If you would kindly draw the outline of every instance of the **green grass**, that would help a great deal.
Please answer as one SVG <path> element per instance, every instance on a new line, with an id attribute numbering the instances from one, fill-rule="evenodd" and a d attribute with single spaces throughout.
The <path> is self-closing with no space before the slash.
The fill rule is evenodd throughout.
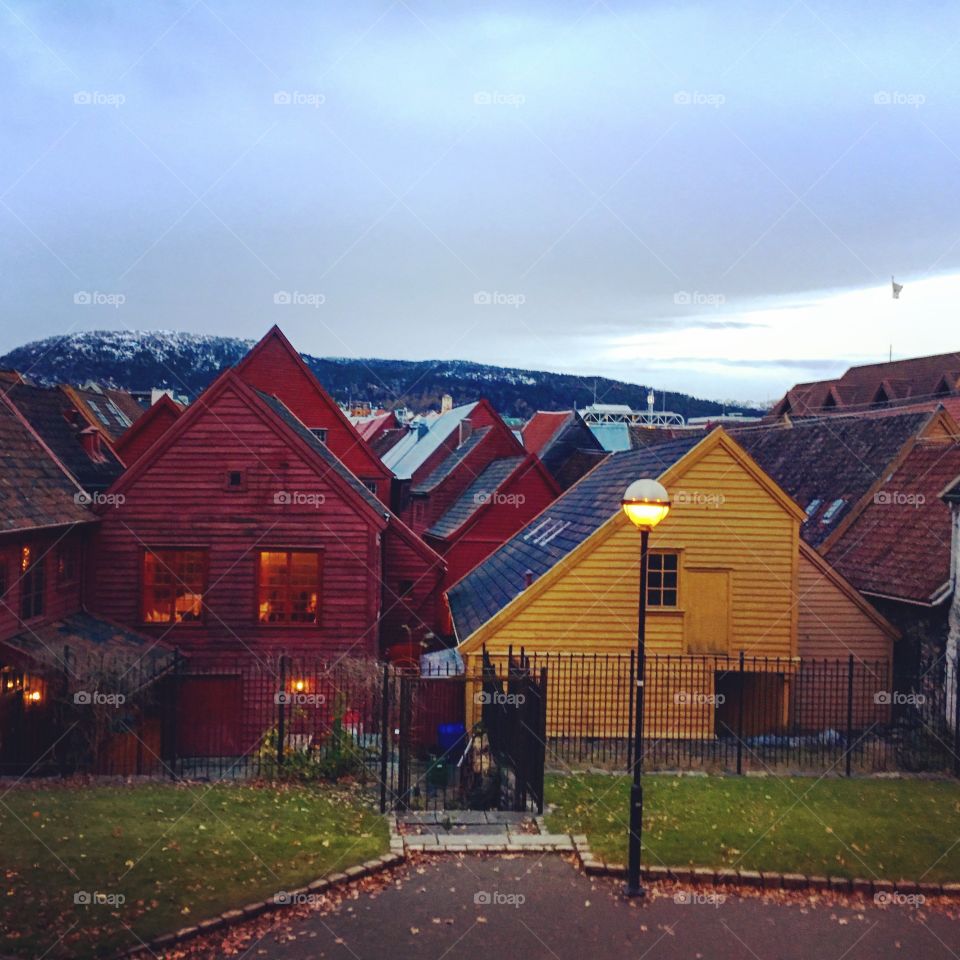
<path id="1" fill-rule="evenodd" d="M 388 841 L 386 825 L 358 791 L 345 787 L 153 784 L 149 785 L 18 787 L 0 797 L 0 868 L 5 878 L 0 912 L 0 955 L 91 956 L 170 931 L 314 879 L 386 852 Z M 75 905 L 74 894 L 81 891 L 123 895 L 123 905 Z"/>
<path id="2" fill-rule="evenodd" d="M 835 876 L 960 882 L 960 783 L 943 781 L 786 778 L 684 777 L 651 775 L 644 777 L 644 861 L 649 864 L 711 866 Z M 586 834 L 593 850 L 609 862 L 626 863 L 629 779 L 617 775 L 548 776 L 546 799 L 557 807 L 547 819 L 550 829 Z"/>

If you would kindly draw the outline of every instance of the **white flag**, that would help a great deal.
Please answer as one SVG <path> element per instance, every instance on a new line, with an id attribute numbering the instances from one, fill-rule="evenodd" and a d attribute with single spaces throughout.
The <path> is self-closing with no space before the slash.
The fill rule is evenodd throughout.
<path id="1" fill-rule="evenodd" d="M 892 286 L 892 293 L 893 299 L 899 299 L 899 295 L 903 288 L 903 285 L 896 283 L 892 276 L 891 280 Z"/>

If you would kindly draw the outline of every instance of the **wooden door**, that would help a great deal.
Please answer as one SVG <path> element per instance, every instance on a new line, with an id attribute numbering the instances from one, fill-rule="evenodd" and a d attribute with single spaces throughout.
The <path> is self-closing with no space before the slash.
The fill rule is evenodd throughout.
<path id="1" fill-rule="evenodd" d="M 684 574 L 683 593 L 685 610 L 684 627 L 686 649 L 688 653 L 709 654 L 725 654 L 729 652 L 731 636 L 730 619 L 730 570 L 695 570 L 685 569 Z"/>

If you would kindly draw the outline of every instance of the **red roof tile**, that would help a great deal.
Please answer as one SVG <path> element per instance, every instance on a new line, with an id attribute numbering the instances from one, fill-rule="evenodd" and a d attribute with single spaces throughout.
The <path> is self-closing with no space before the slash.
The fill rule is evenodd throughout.
<path id="1" fill-rule="evenodd" d="M 538 456 L 556 435 L 568 422 L 572 416 L 572 411 L 537 411 L 524 426 L 521 431 L 525 450 Z"/>

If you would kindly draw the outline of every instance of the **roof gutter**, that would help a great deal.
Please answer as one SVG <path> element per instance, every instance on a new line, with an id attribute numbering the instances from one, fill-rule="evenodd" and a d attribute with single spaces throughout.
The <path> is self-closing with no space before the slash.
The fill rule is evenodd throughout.
<path id="1" fill-rule="evenodd" d="M 934 592 L 927 600 L 917 600 L 900 596 L 885 594 L 874 591 L 865 590 L 860 591 L 866 596 L 927 608 L 938 606 L 952 594 L 952 584 L 948 581 Z"/>

